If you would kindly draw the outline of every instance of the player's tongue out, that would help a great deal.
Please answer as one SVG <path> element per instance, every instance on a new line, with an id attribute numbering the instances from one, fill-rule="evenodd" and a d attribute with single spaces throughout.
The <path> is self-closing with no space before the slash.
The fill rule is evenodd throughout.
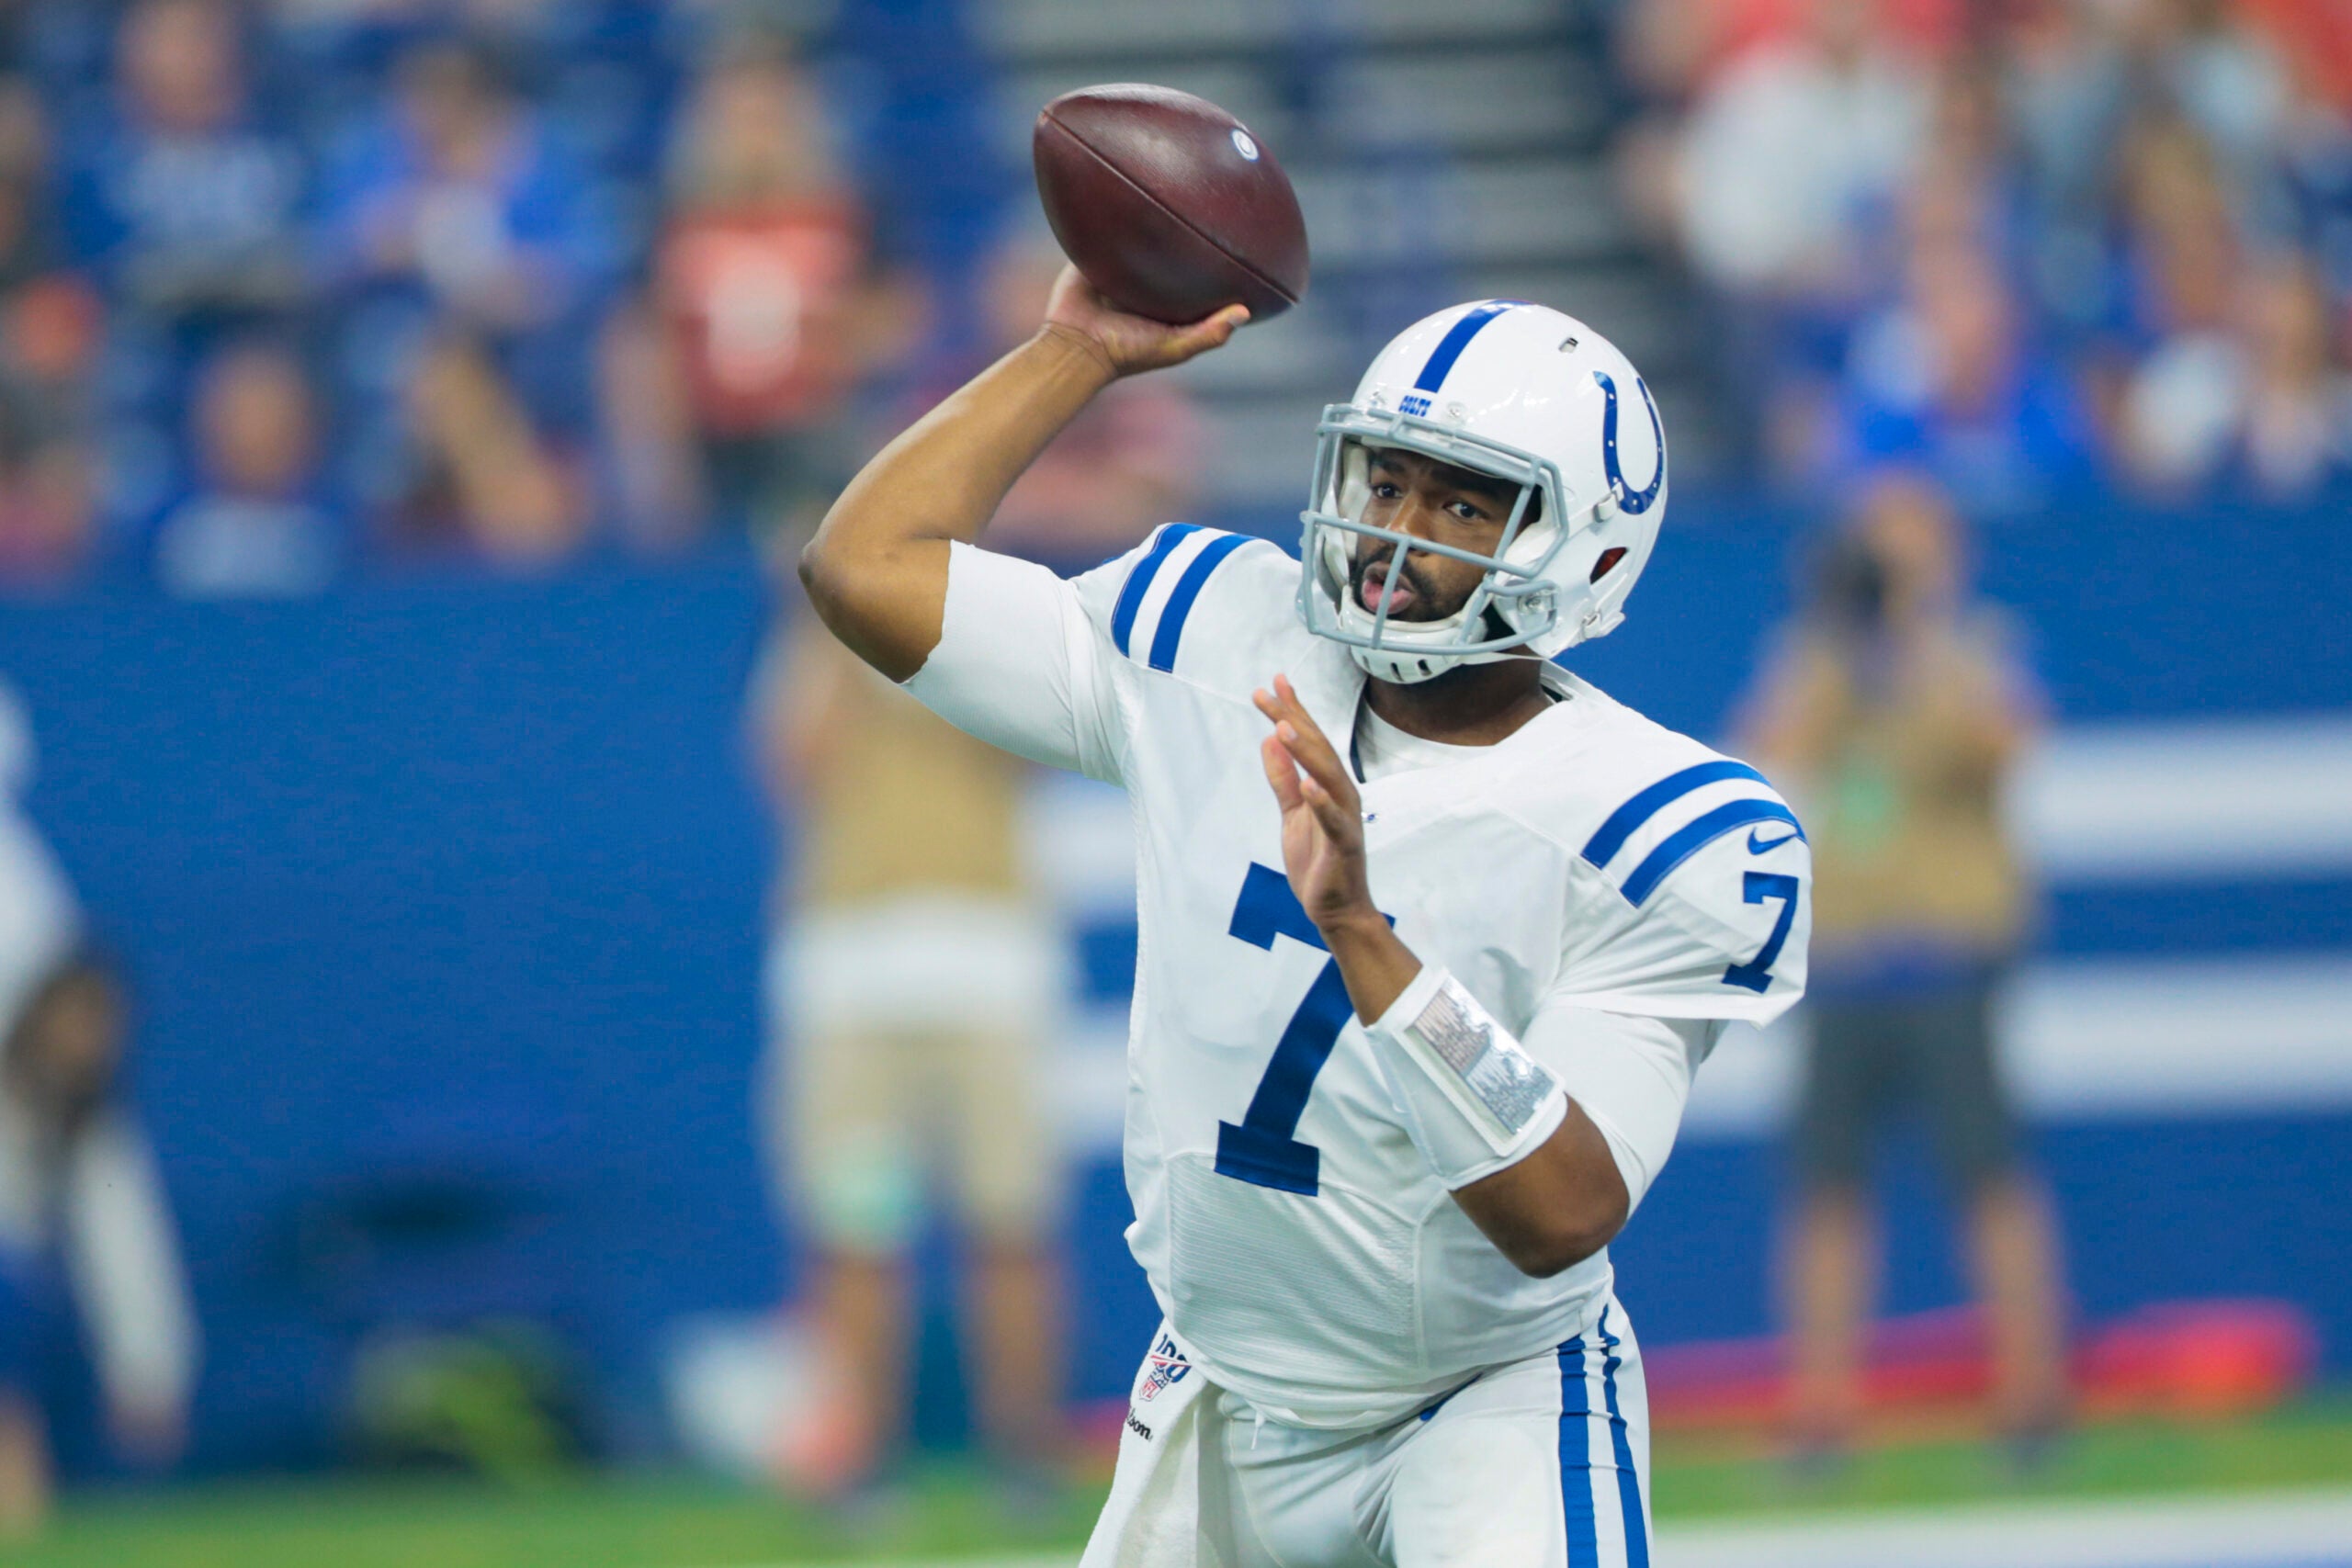
<path id="1" fill-rule="evenodd" d="M 1363 607 L 1375 614 L 1385 608 L 1390 616 L 1409 617 L 1421 614 L 1426 599 L 1415 581 L 1409 564 L 1406 570 L 1397 574 L 1391 587 L 1390 558 L 1383 558 L 1365 563 L 1361 569 L 1357 592 Z"/>

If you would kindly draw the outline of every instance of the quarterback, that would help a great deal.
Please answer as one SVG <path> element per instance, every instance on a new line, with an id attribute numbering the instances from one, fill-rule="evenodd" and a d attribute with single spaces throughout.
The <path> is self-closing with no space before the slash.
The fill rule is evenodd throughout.
<path id="1" fill-rule="evenodd" d="M 1111 1497 L 1084 1558 L 1086 1568 L 1641 1567 L 1649 1561 L 1646 1404 L 1636 1340 L 1614 1293 L 1607 1248 L 1668 1156 L 1693 1074 L 1728 1020 L 1770 1020 L 1803 991 L 1809 855 L 1794 816 L 1755 770 L 1638 716 L 1552 660 L 1614 626 L 1654 545 L 1668 491 L 1664 436 L 1649 393 L 1626 358 L 1591 328 L 1550 308 L 1498 299 L 1453 308 L 1408 327 L 1321 422 L 1299 561 L 1269 542 L 1169 523 L 1129 554 L 1068 581 L 975 543 L 1023 466 L 1108 382 L 1221 345 L 1245 317 L 1238 306 L 1183 328 L 1122 314 L 1066 271 L 1039 333 L 899 437 L 842 494 L 801 562 L 818 612 L 848 646 L 956 725 L 1021 755 L 1124 785 L 1135 808 L 1141 937 L 1124 1144 L 1133 1247 L 1164 1314 L 1136 1376 Z"/>

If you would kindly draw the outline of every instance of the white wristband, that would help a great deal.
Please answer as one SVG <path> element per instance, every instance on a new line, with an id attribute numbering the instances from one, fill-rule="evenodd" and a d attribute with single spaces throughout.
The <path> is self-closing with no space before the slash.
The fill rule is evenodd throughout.
<path id="1" fill-rule="evenodd" d="M 1513 1164 L 1552 1134 L 1566 1114 L 1566 1095 L 1555 1076 L 1536 1060 L 1443 968 L 1428 964 L 1367 1032 L 1389 1090 L 1406 1117 L 1409 1134 L 1450 1190 Z"/>

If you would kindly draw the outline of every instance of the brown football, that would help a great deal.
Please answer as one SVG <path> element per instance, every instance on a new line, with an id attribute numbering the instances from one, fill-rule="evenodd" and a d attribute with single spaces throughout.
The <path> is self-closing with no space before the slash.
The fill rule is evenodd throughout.
<path id="1" fill-rule="evenodd" d="M 1297 303 L 1308 283 L 1308 250 L 1304 220 L 1290 183 L 1270 150 L 1227 112 L 1197 96 L 1155 85 L 1114 84 L 1079 89 L 1046 104 L 1034 127 L 1033 161 L 1045 213 L 1065 253 L 1096 288 L 1123 310 L 1170 323 L 1191 322 L 1238 301 L 1261 321 Z"/>

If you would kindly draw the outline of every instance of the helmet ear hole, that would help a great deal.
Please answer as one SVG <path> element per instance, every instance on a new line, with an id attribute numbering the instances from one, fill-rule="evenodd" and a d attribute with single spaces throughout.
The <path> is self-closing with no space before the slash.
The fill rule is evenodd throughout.
<path id="1" fill-rule="evenodd" d="M 1600 553 L 1590 571 L 1589 581 L 1596 582 L 1612 570 L 1628 553 L 1626 547 L 1610 547 Z"/>

